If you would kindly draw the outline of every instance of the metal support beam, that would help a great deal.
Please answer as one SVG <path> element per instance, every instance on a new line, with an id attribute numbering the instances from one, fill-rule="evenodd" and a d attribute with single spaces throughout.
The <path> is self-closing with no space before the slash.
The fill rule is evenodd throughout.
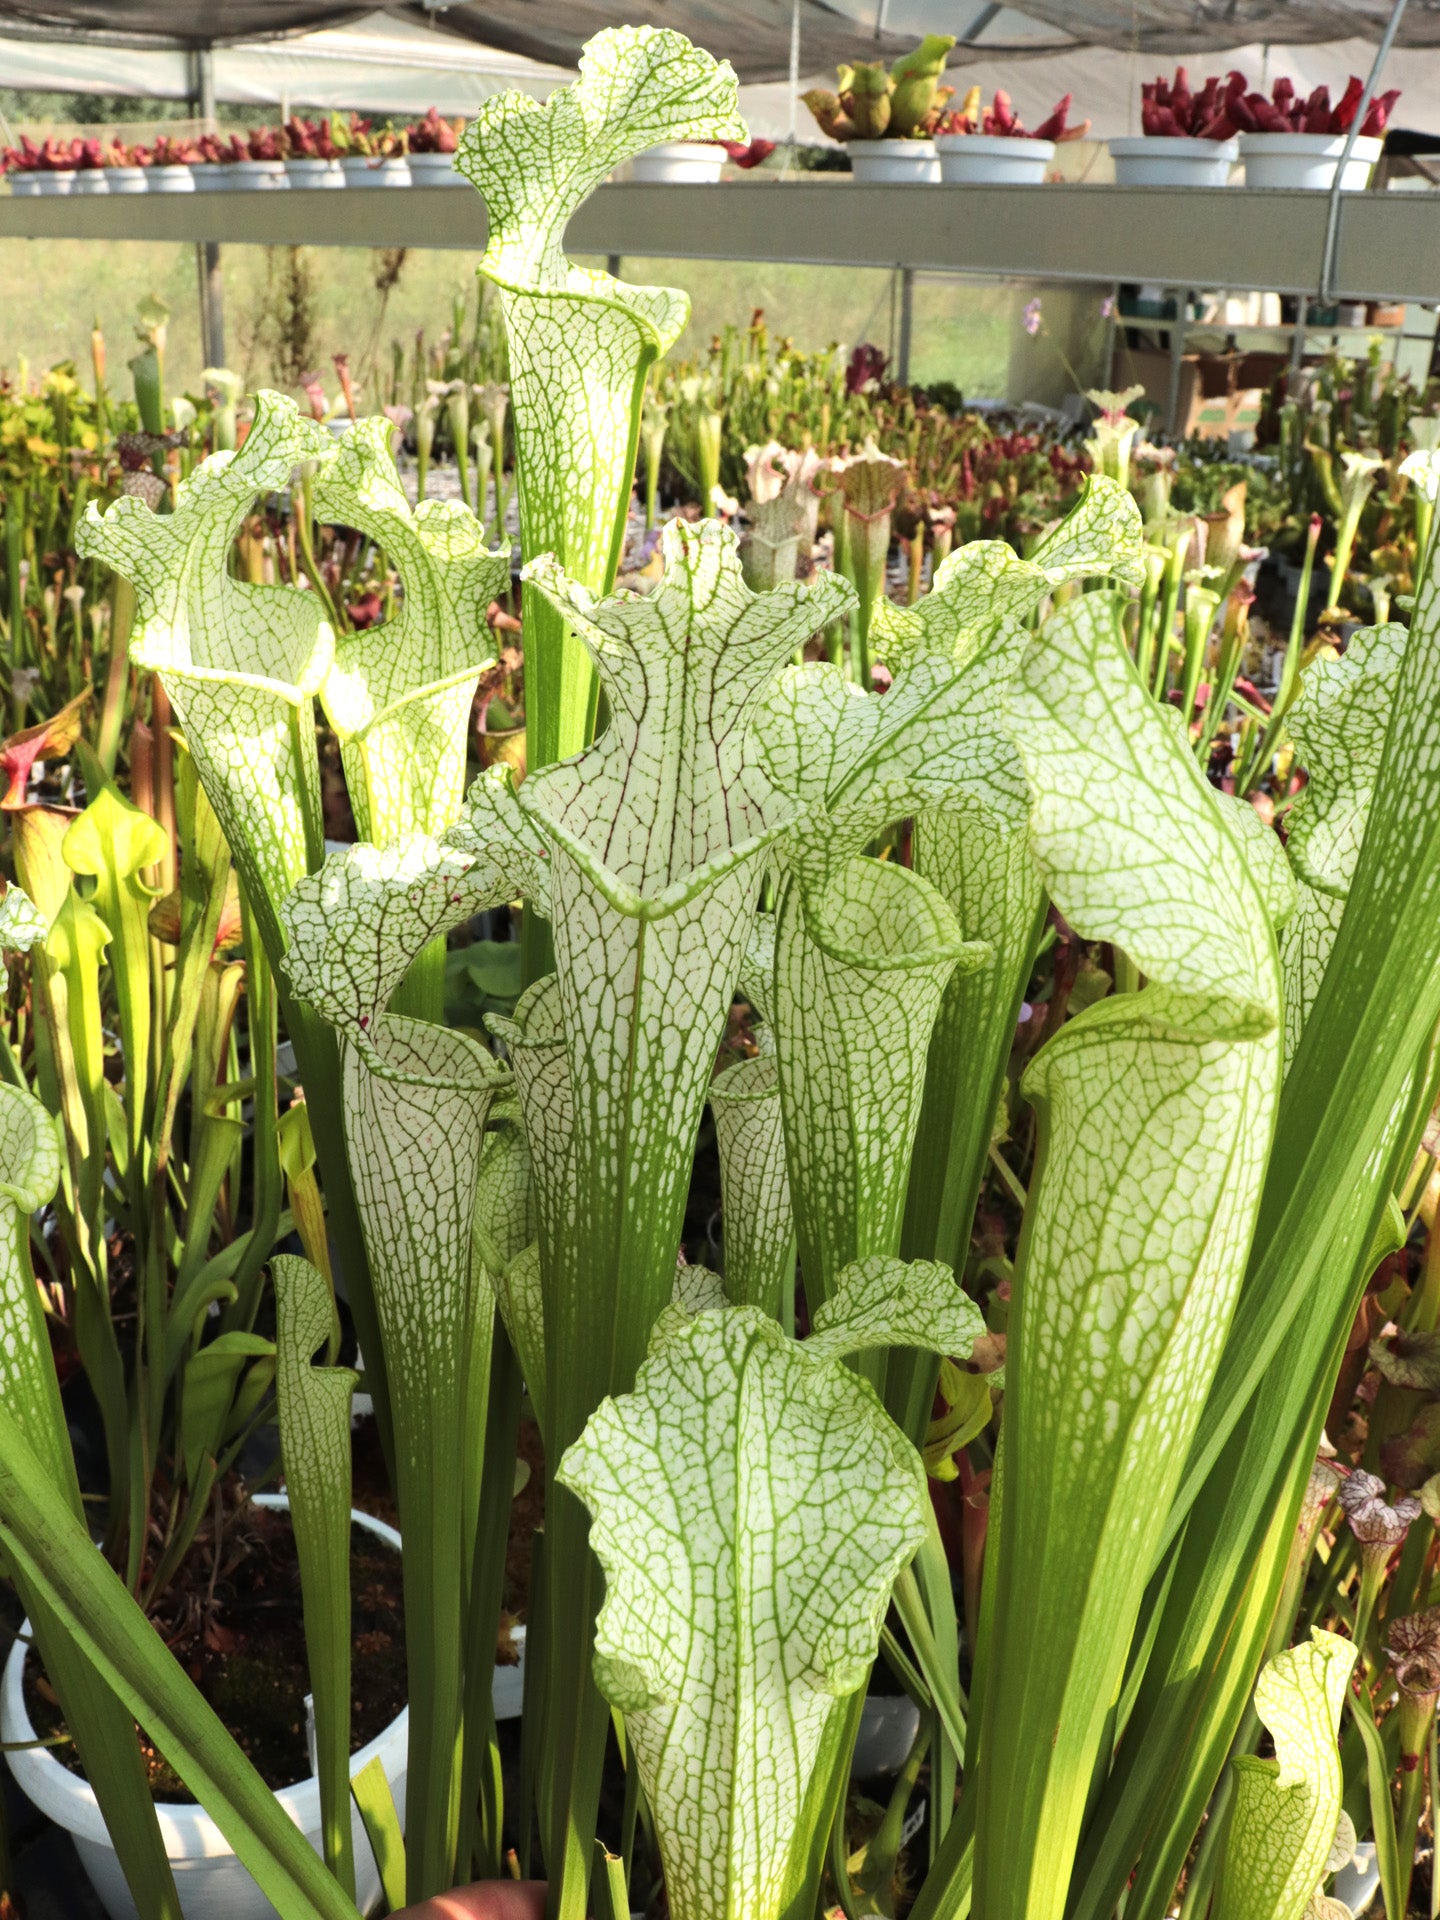
<path id="1" fill-rule="evenodd" d="M 897 357 L 897 379 L 903 384 L 909 384 L 913 331 L 913 312 L 915 268 L 903 267 L 900 271 L 900 294 Z"/>
<path id="2" fill-rule="evenodd" d="M 1288 390 L 1291 398 L 1298 396 L 1299 378 L 1303 365 L 1306 342 L 1308 315 L 1310 302 L 1308 296 L 1303 293 L 1298 296 L 1295 326 L 1291 344 Z"/>
<path id="3" fill-rule="evenodd" d="M 1328 200 L 1325 233 L 1318 284 L 1318 298 L 1321 305 L 1333 304 L 1338 294 L 1334 283 L 1343 181 L 1356 140 L 1362 127 L 1406 6 L 1406 0 L 1394 0 L 1390 18 L 1375 55 L 1337 167 Z"/>
<path id="4" fill-rule="evenodd" d="M 679 257 L 893 269 L 897 264 L 918 269 L 1087 285 L 1100 297 L 1114 281 L 1313 293 L 1325 226 L 1327 195 L 1300 190 L 1176 189 L 1057 184 L 1037 186 L 862 186 L 840 176 L 807 175 L 787 182 L 750 176 L 715 187 L 630 183 L 600 187 L 569 222 L 565 242 L 570 253 L 641 259 Z M 402 191 L 217 191 L 175 195 L 0 197 L 0 237 L 72 238 L 101 242 L 214 240 L 232 244 L 483 249 L 488 235 L 482 197 L 457 187 L 411 187 Z M 1370 192 L 1342 195 L 1335 280 L 1341 298 L 1389 298 L 1440 304 L 1440 194 Z"/>
<path id="5" fill-rule="evenodd" d="M 196 242 L 196 256 L 203 360 L 206 367 L 220 368 L 225 364 L 224 309 L 220 242 L 209 239 Z M 207 132 L 216 132 L 214 65 L 211 51 L 204 48 L 193 55 L 193 105 Z"/>
<path id="6" fill-rule="evenodd" d="M 1166 421 L 1168 434 L 1178 434 L 1185 339 L 1190 296 L 1188 288 L 1178 287 L 1171 290 L 1177 310 L 1176 319 L 1169 336 L 1170 360 Z"/>

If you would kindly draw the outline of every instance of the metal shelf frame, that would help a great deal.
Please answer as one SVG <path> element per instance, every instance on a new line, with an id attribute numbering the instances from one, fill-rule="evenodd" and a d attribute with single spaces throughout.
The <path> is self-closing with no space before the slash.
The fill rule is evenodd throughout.
<path id="1" fill-rule="evenodd" d="M 1324 250 L 1328 195 L 1232 188 L 1202 190 L 1054 184 L 1036 187 L 872 186 L 814 176 L 798 180 L 728 180 L 716 186 L 604 185 L 577 211 L 566 234 L 572 253 L 639 258 L 668 256 L 953 272 L 1101 285 L 1122 281 L 1314 294 Z M 0 236 L 248 244 L 484 248 L 487 226 L 481 196 L 459 186 L 399 189 L 239 191 L 123 196 L 0 197 Z M 1335 282 L 1337 296 L 1440 302 L 1440 194 L 1364 192 L 1340 196 Z"/>

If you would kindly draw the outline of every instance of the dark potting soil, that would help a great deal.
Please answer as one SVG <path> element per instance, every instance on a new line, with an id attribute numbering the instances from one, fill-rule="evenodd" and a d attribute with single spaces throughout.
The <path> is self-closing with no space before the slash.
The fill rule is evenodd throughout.
<path id="1" fill-rule="evenodd" d="M 208 1583 L 178 1636 L 167 1629 L 173 1652 L 272 1790 L 310 1778 L 304 1701 L 310 1687 L 293 1533 L 286 1512 L 256 1508 L 246 1517 L 244 1553 L 225 1556 L 210 1605 Z M 352 1524 L 350 1561 L 353 1636 L 351 1750 L 356 1752 L 385 1729 L 406 1704 L 404 1617 L 400 1555 L 367 1531 Z M 57 1703 L 33 1652 L 25 1669 L 25 1700 L 32 1724 L 42 1738 L 65 1730 Z M 152 1791 L 158 1802 L 192 1802 L 194 1795 L 142 1735 Z M 51 1750 L 74 1773 L 82 1773 L 74 1747 L 66 1743 Z"/>

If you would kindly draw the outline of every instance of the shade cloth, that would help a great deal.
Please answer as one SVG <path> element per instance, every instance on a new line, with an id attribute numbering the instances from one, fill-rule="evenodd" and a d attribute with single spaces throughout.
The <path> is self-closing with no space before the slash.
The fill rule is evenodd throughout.
<path id="1" fill-rule="evenodd" d="M 797 0 L 805 68 L 810 72 L 855 58 L 896 57 L 924 30 L 953 32 L 991 57 L 1030 58 L 1085 44 L 1150 55 L 1220 53 L 1246 43 L 1296 46 L 1339 39 L 1377 40 L 1389 15 L 1389 0 L 1026 0 L 1024 12 L 983 0 Z M 419 0 L 397 0 L 383 10 L 396 19 L 538 62 L 573 67 L 583 43 L 602 27 L 624 22 L 673 26 L 733 65 L 743 81 L 777 81 L 789 71 L 793 0 L 542 0 Z M 338 0 L 0 0 L 0 36 L 61 41 L 78 37 L 137 48 L 194 50 L 354 23 L 371 9 Z M 1399 32 L 1400 46 L 1440 46 L 1440 0 L 1411 0 Z M 0 37 L 0 83 L 6 81 L 4 45 Z"/>

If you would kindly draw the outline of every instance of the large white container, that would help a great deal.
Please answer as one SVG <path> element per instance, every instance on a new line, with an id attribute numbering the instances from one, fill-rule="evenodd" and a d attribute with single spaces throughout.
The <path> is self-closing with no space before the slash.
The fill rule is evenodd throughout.
<path id="1" fill-rule="evenodd" d="M 287 190 L 291 184 L 286 171 L 286 163 L 280 160 L 247 160 L 228 163 L 229 185 L 233 188 L 255 191 Z"/>
<path id="2" fill-rule="evenodd" d="M 940 183 L 941 165 L 933 139 L 897 139 L 892 140 L 850 141 L 846 147 L 854 179 L 861 184 Z"/>
<path id="3" fill-rule="evenodd" d="M 463 186 L 470 184 L 466 176 L 457 171 L 455 164 L 456 157 L 454 153 L 427 152 L 423 153 L 412 152 L 405 156 L 412 185 Z"/>
<path id="4" fill-rule="evenodd" d="M 146 170 L 146 191 L 153 193 L 191 193 L 195 191 L 195 178 L 189 164 L 152 166 Z"/>
<path id="5" fill-rule="evenodd" d="M 406 187 L 411 184 L 410 170 L 405 157 L 376 158 L 362 155 L 346 155 L 341 161 L 346 186 L 365 188 Z"/>
<path id="6" fill-rule="evenodd" d="M 192 164 L 191 172 L 196 191 L 205 192 L 225 190 L 232 186 L 232 162 L 205 161 Z"/>
<path id="7" fill-rule="evenodd" d="M 1055 142 L 1031 138 L 975 134 L 939 134 L 933 141 L 939 157 L 941 181 L 953 184 L 1041 184 L 1055 152 Z"/>
<path id="8" fill-rule="evenodd" d="M 206 1812 L 196 1804 L 157 1805 L 160 1828 L 186 1920 L 277 1920 L 275 1912 Z M 59 1763 L 46 1748 L 13 1750 L 5 1755 L 14 1778 L 35 1806 L 71 1834 L 84 1867 L 111 1920 L 137 1920 L 136 1910 L 90 1786 Z M 407 1709 L 371 1742 L 351 1757 L 352 1776 L 378 1755 L 392 1788 L 398 1813 L 404 1819 L 409 1728 Z M 28 1646 L 24 1638 L 16 1640 L 0 1683 L 0 1740 L 25 1742 L 37 1738 L 23 1702 L 23 1672 Z M 281 1808 L 320 1853 L 322 1849 L 319 1787 L 313 1777 L 276 1792 Z M 366 1912 L 379 1901 L 380 1876 L 360 1816 L 351 1804 L 359 1905 Z M 356 1510 L 351 1520 L 399 1551 L 400 1535 L 383 1523 Z M 289 1508 L 285 1495 L 257 1495 L 258 1506 Z"/>
<path id="9" fill-rule="evenodd" d="M 684 184 L 711 184 L 718 182 L 725 157 L 724 150 L 712 143 L 676 141 L 657 144 L 633 156 L 631 177 L 638 182 Z"/>
<path id="10" fill-rule="evenodd" d="M 291 157 L 283 163 L 289 186 L 298 189 L 342 189 L 345 184 L 345 177 L 338 160 L 306 157 Z"/>
<path id="11" fill-rule="evenodd" d="M 53 196 L 68 195 L 73 191 L 76 175 L 73 169 L 63 170 L 44 170 L 36 172 L 33 177 L 36 182 L 35 192 L 43 196 Z"/>
<path id="12" fill-rule="evenodd" d="M 139 194 L 148 191 L 146 177 L 147 170 L 139 166 L 126 165 L 107 168 L 109 194 Z"/>
<path id="13" fill-rule="evenodd" d="M 1138 136 L 1111 139 L 1108 144 L 1115 167 L 1116 184 L 1124 186 L 1221 187 L 1228 185 L 1230 170 L 1239 153 L 1238 140 L 1212 141 L 1183 137 Z"/>
<path id="14" fill-rule="evenodd" d="M 1347 135 L 1276 133 L 1241 134 L 1238 147 L 1245 166 L 1245 184 L 1253 188 L 1331 190 L 1346 143 Z M 1357 137 L 1341 183 L 1345 191 L 1361 191 L 1367 187 L 1372 167 L 1379 160 L 1384 144 L 1380 137 Z"/>
<path id="15" fill-rule="evenodd" d="M 78 195 L 87 195 L 108 194 L 110 190 L 109 170 L 104 168 L 76 169 L 73 192 Z"/>
<path id="16" fill-rule="evenodd" d="M 39 183 L 42 176 L 38 171 L 12 171 L 8 176 L 11 193 L 18 197 L 34 197 L 40 192 Z"/>

